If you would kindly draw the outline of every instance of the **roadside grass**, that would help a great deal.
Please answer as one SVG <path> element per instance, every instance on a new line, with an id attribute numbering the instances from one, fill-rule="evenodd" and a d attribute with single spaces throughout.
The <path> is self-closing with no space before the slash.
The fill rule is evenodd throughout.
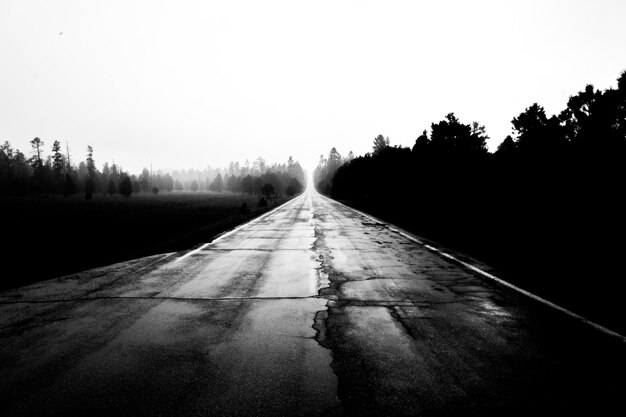
<path id="1" fill-rule="evenodd" d="M 157 194 L 135 194 L 128 198 L 117 196 L 94 195 L 90 202 L 79 196 L 68 198 L 59 196 L 43 197 L 0 197 L 1 243 L 2 265 L 0 269 L 0 289 L 16 287 L 117 262 L 161 253 L 185 250 L 210 241 L 218 234 L 274 208 L 287 200 L 271 200 L 267 207 L 256 207 L 260 196 L 243 194 L 196 192 L 173 192 Z M 242 213 L 240 209 L 243 203 L 247 204 L 250 212 Z"/>

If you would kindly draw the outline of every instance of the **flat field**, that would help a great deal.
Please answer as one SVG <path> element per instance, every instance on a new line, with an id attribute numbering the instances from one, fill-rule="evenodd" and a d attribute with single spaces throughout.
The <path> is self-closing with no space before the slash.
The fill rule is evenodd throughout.
<path id="1" fill-rule="evenodd" d="M 216 235 L 269 210 L 284 201 L 273 201 L 265 208 L 257 207 L 259 196 L 230 193 L 173 192 L 157 194 L 137 194 L 130 197 L 95 195 L 90 202 L 79 196 L 68 198 L 58 196 L 46 197 L 0 197 L 0 218 L 2 222 L 0 237 L 1 260 L 0 273 L 0 288 L 4 289 L 23 285 L 117 262 L 160 253 L 184 250 L 212 240 Z M 243 214 L 240 210 L 241 204 L 246 202 L 251 212 Z"/>

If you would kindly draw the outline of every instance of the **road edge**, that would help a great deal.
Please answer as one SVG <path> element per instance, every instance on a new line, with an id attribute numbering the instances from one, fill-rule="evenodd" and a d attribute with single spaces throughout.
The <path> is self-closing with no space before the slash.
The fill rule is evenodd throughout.
<path id="1" fill-rule="evenodd" d="M 223 238 L 228 236 L 234 233 L 240 229 L 261 220 L 262 219 L 285 207 L 288 204 L 303 196 L 304 192 L 299 195 L 284 202 L 271 210 L 266 212 L 259 216 L 251 219 L 217 235 L 210 241 L 200 245 L 199 247 L 190 250 L 179 257 L 173 260 L 173 262 L 177 262 L 183 260 L 192 255 L 204 249 L 208 246 Z"/>

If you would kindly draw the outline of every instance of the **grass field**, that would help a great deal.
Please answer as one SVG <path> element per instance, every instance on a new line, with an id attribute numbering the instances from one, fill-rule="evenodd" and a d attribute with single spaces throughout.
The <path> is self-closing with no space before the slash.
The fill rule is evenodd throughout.
<path id="1" fill-rule="evenodd" d="M 188 249 L 210 240 L 216 235 L 273 208 L 282 201 L 271 202 L 267 208 L 257 207 L 258 196 L 226 193 L 209 193 L 174 192 L 170 193 L 135 195 L 130 197 L 95 195 L 89 203 L 77 195 L 72 198 L 57 197 L 0 197 L 2 266 L 0 270 L 0 288 L 11 288 L 95 267 L 154 254 Z M 242 215 L 240 208 L 245 201 L 251 212 Z"/>

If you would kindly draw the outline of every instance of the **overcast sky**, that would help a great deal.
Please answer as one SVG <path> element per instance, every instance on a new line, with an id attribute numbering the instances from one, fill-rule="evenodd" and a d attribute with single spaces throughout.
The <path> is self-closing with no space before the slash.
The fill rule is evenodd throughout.
<path id="1" fill-rule="evenodd" d="M 30 140 L 36 136 L 44 140 L 47 152 L 55 139 L 68 143 L 76 158 L 84 159 L 86 145 L 93 145 L 97 165 L 114 160 L 133 173 L 152 162 L 155 168 L 224 166 L 231 160 L 252 160 L 261 154 L 269 161 L 286 161 L 290 154 L 309 167 L 334 145 L 343 154 L 368 152 L 377 133 L 390 137 L 391 143 L 411 146 L 420 132 L 452 111 L 465 123 L 476 120 L 486 125 L 493 149 L 511 130 L 510 120 L 536 101 L 552 114 L 563 109 L 569 97 L 590 83 L 602 89 L 616 85 L 616 79 L 626 67 L 626 0 L 456 1 L 190 1 L 0 0 L 0 138 L 28 154 Z"/>

